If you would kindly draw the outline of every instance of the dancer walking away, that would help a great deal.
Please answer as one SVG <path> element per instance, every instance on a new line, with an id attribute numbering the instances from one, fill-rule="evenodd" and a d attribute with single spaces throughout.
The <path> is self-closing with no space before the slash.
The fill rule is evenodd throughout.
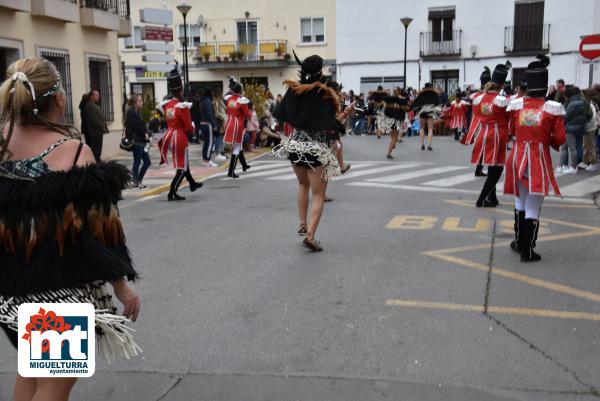
<path id="1" fill-rule="evenodd" d="M 405 116 L 408 99 L 402 96 L 400 88 L 396 87 L 393 91 L 393 95 L 384 97 L 384 104 L 383 115 L 380 119 L 382 132 L 390 134 L 390 141 L 387 152 L 386 158 L 393 159 L 392 153 L 396 146 L 398 139 L 399 131 L 401 131 Z"/>
<path id="2" fill-rule="evenodd" d="M 480 84 L 481 82 L 480 90 L 472 94 L 470 98 L 472 115 L 468 131 L 461 141 L 461 143 L 468 145 L 472 145 L 481 130 L 479 108 L 478 106 L 484 93 L 485 86 L 491 79 L 491 75 L 489 67 L 485 66 L 484 70 L 480 76 Z M 480 159 L 475 170 L 475 177 L 487 176 L 483 171 L 483 166 Z"/>
<path id="3" fill-rule="evenodd" d="M 373 105 L 374 121 L 375 128 L 377 139 L 381 139 L 382 129 L 382 119 L 384 116 L 384 107 L 385 105 L 384 100 L 389 94 L 385 91 L 384 91 L 382 85 L 378 86 L 376 91 L 372 93 L 370 99 Z"/>
<path id="4" fill-rule="evenodd" d="M 339 165 L 335 154 L 328 145 L 327 133 L 336 130 L 337 123 L 336 116 L 340 111 L 340 101 L 335 91 L 326 85 L 322 71 L 323 59 L 315 54 L 302 61 L 294 54 L 297 62 L 300 66 L 300 82 L 288 80 L 284 82 L 288 87 L 285 96 L 275 109 L 273 115 L 280 122 L 286 122 L 295 127 L 295 131 L 288 142 L 277 147 L 272 151 L 279 156 L 287 156 L 291 162 L 299 183 L 298 192 L 298 208 L 300 223 L 298 234 L 306 236 L 302 244 L 312 251 L 321 251 L 322 247 L 314 238 L 323 211 L 327 184 L 329 177 L 340 174 Z M 310 190 L 313 196 L 309 219 L 307 220 Z"/>
<path id="5" fill-rule="evenodd" d="M 341 138 L 346 133 L 346 121 L 349 117 L 348 113 L 351 109 L 351 107 L 346 107 L 343 111 L 339 112 L 336 117 L 337 121 L 337 128 L 329 133 L 328 137 L 330 146 L 335 153 L 341 170 L 341 174 L 345 174 L 350 169 L 351 165 L 344 162 L 343 151 L 343 145 Z M 342 98 L 341 93 L 342 86 L 337 81 L 332 81 L 329 85 L 336 93 L 339 99 L 340 103 Z M 326 197 L 326 202 L 331 201 L 331 198 Z"/>
<path id="6" fill-rule="evenodd" d="M 551 186 L 556 195 L 560 196 L 560 191 L 553 172 L 550 148 L 558 149 L 566 140 L 564 121 L 565 109 L 559 102 L 544 100 L 548 85 L 548 70 L 549 60 L 547 56 L 537 56 L 538 60 L 529 64 L 526 71 L 527 96 L 513 101 L 508 108 L 511 118 L 511 132 L 515 132 L 515 144 L 506 162 L 507 173 L 504 188 L 505 194 L 515 194 L 515 211 L 514 216 L 515 240 L 510 244 L 513 250 L 520 253 L 522 262 L 538 261 L 542 257 L 533 251 L 535 247 L 539 228 L 539 217 L 544 197 L 548 195 Z"/>
<path id="7" fill-rule="evenodd" d="M 189 181 L 190 191 L 194 192 L 198 188 L 202 187 L 203 183 L 197 183 L 192 176 L 189 168 L 188 147 L 188 134 L 194 132 L 194 127 L 191 119 L 190 110 L 192 103 L 183 101 L 183 86 L 182 81 L 177 69 L 172 70 L 167 78 L 168 85 L 172 98 L 163 104 L 163 109 L 167 124 L 167 131 L 158 143 L 161 158 L 160 163 L 161 165 L 167 162 L 169 151 L 171 151 L 172 161 L 173 166 L 176 170 L 176 174 L 171 183 L 168 195 L 168 201 L 176 201 L 185 200 L 185 197 L 178 195 L 177 192 L 184 177 Z"/>
<path id="8" fill-rule="evenodd" d="M 0 325 L 15 348 L 26 340 L 18 337 L 18 311 L 21 304 L 28 303 L 88 303 L 94 306 L 97 353 L 111 360 L 133 357 L 139 350 L 126 323 L 129 319 L 136 320 L 140 310 L 140 298 L 127 282 L 137 278 L 126 243 L 117 207 L 130 176 L 126 167 L 114 162 L 96 162 L 92 150 L 77 139 L 79 135 L 74 129 L 61 123 L 68 102 L 58 71 L 50 61 L 42 58 L 28 58 L 16 61 L 7 68 L 7 78 L 0 87 L 0 225 L 0 264 L 1 268 L 0 293 Z M 34 378 L 17 375 L 14 387 L 14 401 L 39 400 L 67 401 L 77 378 L 63 377 Z M 124 305 L 123 316 L 118 315 L 107 283 L 111 284 L 115 295 Z M 40 323 L 43 332 L 57 326 L 48 312 Z"/>
<path id="9" fill-rule="evenodd" d="M 496 207 L 499 203 L 496 194 L 496 185 L 502 175 L 506 154 L 506 146 L 508 142 L 508 117 L 506 110 L 509 103 L 508 98 L 499 94 L 503 86 L 511 64 L 507 61 L 506 65 L 498 64 L 494 70 L 491 81 L 486 84 L 485 93 L 480 97 L 477 105 L 480 122 L 480 126 L 473 149 L 471 161 L 475 166 L 481 161 L 488 169 L 487 178 L 476 203 L 476 207 Z"/>
<path id="10" fill-rule="evenodd" d="M 412 105 L 412 109 L 418 111 L 418 114 L 420 126 L 420 134 L 421 150 L 425 150 L 424 138 L 425 134 L 425 130 L 427 127 L 427 136 L 428 140 L 427 145 L 427 149 L 431 151 L 432 147 L 433 130 L 434 120 L 441 118 L 441 110 L 439 96 L 431 83 L 426 83 L 423 89 L 415 99 Z"/>
<path id="11" fill-rule="evenodd" d="M 235 174 L 235 170 L 238 159 L 242 166 L 243 172 L 247 171 L 250 167 L 246 162 L 242 146 L 243 139 L 245 128 L 245 120 L 250 119 L 252 114 L 248 106 L 250 100 L 243 96 L 243 86 L 233 78 L 230 78 L 229 85 L 230 93 L 225 96 L 226 112 L 227 116 L 225 130 L 224 142 L 233 146 L 229 168 L 228 177 L 235 178 L 240 178 Z"/>
<path id="12" fill-rule="evenodd" d="M 455 99 L 452 101 L 451 106 L 450 114 L 451 118 L 450 123 L 450 128 L 456 131 L 455 132 L 454 139 L 459 141 L 463 131 L 466 127 L 466 113 L 470 105 L 470 104 L 462 99 L 462 93 L 459 89 L 455 95 Z"/>

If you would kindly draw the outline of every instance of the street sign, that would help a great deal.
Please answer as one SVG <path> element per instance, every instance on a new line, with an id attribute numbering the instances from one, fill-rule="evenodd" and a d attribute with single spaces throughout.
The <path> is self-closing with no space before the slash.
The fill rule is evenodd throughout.
<path id="1" fill-rule="evenodd" d="M 588 59 L 593 60 L 600 57 L 600 33 L 595 35 L 589 35 L 585 37 L 581 40 L 579 48 L 579 52 L 583 57 Z"/>
<path id="2" fill-rule="evenodd" d="M 142 38 L 145 40 L 171 41 L 173 40 L 173 29 L 169 27 L 151 26 L 144 26 L 143 29 L 143 34 Z"/>
<path id="3" fill-rule="evenodd" d="M 173 63 L 174 59 L 172 55 L 164 54 L 144 54 L 146 55 L 142 55 L 142 57 L 143 61 L 148 62 L 158 62 Z"/>
<path id="4" fill-rule="evenodd" d="M 174 65 L 160 64 L 149 64 L 145 66 L 147 72 L 169 72 L 176 67 Z"/>
<path id="5" fill-rule="evenodd" d="M 172 25 L 172 12 L 168 10 L 155 9 L 151 8 L 140 9 L 140 21 L 144 23 L 156 24 L 161 25 Z"/>
<path id="6" fill-rule="evenodd" d="M 136 67 L 135 71 L 136 75 L 136 78 L 141 79 L 165 79 L 167 76 L 167 72 L 153 71 L 148 71 L 143 67 Z"/>
<path id="7" fill-rule="evenodd" d="M 149 42 L 147 43 L 143 43 L 141 47 L 143 51 L 158 52 L 173 52 L 175 47 L 171 44 L 163 43 L 157 43 Z"/>

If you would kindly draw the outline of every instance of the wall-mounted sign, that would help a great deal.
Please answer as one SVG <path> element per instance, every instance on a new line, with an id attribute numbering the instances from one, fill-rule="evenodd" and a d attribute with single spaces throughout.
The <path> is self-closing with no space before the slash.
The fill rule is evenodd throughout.
<path id="1" fill-rule="evenodd" d="M 168 54 L 146 54 L 142 56 L 142 60 L 146 62 L 158 62 L 173 63 L 174 59 L 172 55 Z"/>
<path id="2" fill-rule="evenodd" d="M 161 71 L 147 71 L 146 68 L 142 67 L 136 67 L 135 70 L 136 78 L 141 79 L 166 79 L 167 75 L 167 72 Z"/>
<path id="3" fill-rule="evenodd" d="M 143 43 L 141 47 L 143 51 L 158 52 L 172 52 L 174 51 L 174 47 L 172 44 L 156 42 L 150 42 L 146 43 Z"/>
<path id="4" fill-rule="evenodd" d="M 156 24 L 163 25 L 172 25 L 172 12 L 168 10 L 155 9 L 151 8 L 140 9 L 140 21 L 144 23 Z"/>
<path id="5" fill-rule="evenodd" d="M 143 39 L 146 40 L 171 41 L 173 41 L 173 29 L 169 27 L 151 26 L 144 26 L 143 29 Z"/>

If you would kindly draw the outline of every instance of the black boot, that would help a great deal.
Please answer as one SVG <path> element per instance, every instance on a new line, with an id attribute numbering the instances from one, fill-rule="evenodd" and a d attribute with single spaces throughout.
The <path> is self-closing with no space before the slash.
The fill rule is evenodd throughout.
<path id="1" fill-rule="evenodd" d="M 176 201 L 185 200 L 185 197 L 183 197 L 177 194 L 177 191 L 185 175 L 185 174 L 184 170 L 180 169 L 178 169 L 175 176 L 172 181 L 170 186 L 170 190 L 168 194 L 168 201 Z"/>
<path id="2" fill-rule="evenodd" d="M 494 186 L 489 194 L 486 199 L 490 205 L 491 204 L 494 207 L 498 206 L 499 204 L 496 193 L 496 187 Z"/>
<path id="3" fill-rule="evenodd" d="M 458 140 L 460 139 L 459 130 L 457 129 L 456 128 L 454 136 L 454 140 Z"/>
<path id="4" fill-rule="evenodd" d="M 251 166 L 248 165 L 245 159 L 244 152 L 242 151 L 239 152 L 238 158 L 242 166 L 243 172 L 247 171 Z"/>
<path id="5" fill-rule="evenodd" d="M 237 156 L 233 154 L 232 153 L 229 166 L 228 177 L 237 178 L 239 178 L 239 176 L 235 174 L 235 169 L 237 161 Z"/>
<path id="6" fill-rule="evenodd" d="M 483 172 L 483 165 L 481 164 L 477 164 L 475 172 L 475 176 L 478 177 L 482 177 L 488 175 L 484 173 Z"/>
<path id="7" fill-rule="evenodd" d="M 521 255 L 521 262 L 532 262 L 541 260 L 541 256 L 533 251 L 535 247 L 538 233 L 539 229 L 539 221 L 534 219 L 524 219 L 522 230 L 519 235 L 519 244 Z"/>
<path id="8" fill-rule="evenodd" d="M 203 185 L 203 183 L 199 183 L 195 181 L 189 169 L 190 168 L 188 168 L 185 173 L 185 177 L 187 180 L 189 184 L 190 190 L 192 192 L 196 191 L 197 189 L 202 187 Z"/>
<path id="9" fill-rule="evenodd" d="M 512 250 L 516 252 L 520 252 L 520 233 L 522 232 L 525 218 L 525 211 L 518 211 L 516 208 L 514 211 L 514 225 L 515 239 L 511 242 L 510 246 Z"/>
<path id="10" fill-rule="evenodd" d="M 498 166 L 488 166 L 488 175 L 476 204 L 476 207 L 496 207 L 498 204 L 497 198 L 495 196 L 495 189 L 496 185 L 500 178 L 502 174 L 503 168 Z M 492 199 L 488 198 L 492 195 Z"/>

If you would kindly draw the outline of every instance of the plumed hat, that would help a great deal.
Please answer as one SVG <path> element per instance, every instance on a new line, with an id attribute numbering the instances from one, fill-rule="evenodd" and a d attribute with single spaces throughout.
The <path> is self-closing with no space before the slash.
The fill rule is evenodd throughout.
<path id="1" fill-rule="evenodd" d="M 508 77 L 508 72 L 512 65 L 509 60 L 508 62 L 507 60 L 506 64 L 498 64 L 495 68 L 492 75 L 491 80 L 492 82 L 497 84 L 503 86 L 506 80 L 507 75 Z"/>
<path id="2" fill-rule="evenodd" d="M 544 55 L 537 55 L 537 60 L 532 62 L 529 64 L 525 73 L 527 86 L 527 91 L 528 95 L 536 96 L 545 95 L 548 87 L 548 71 L 547 66 L 549 65 L 550 61 L 548 57 Z"/>
<path id="3" fill-rule="evenodd" d="M 491 73 L 489 67 L 485 66 L 483 71 L 480 76 L 481 88 L 483 88 L 491 79 Z"/>
<path id="4" fill-rule="evenodd" d="M 176 61 L 176 65 L 174 69 L 170 71 L 167 77 L 167 82 L 169 90 L 174 91 L 183 88 L 183 83 L 180 75 L 178 69 L 178 64 Z"/>
<path id="5" fill-rule="evenodd" d="M 231 91 L 238 94 L 242 93 L 243 89 L 242 85 L 233 77 L 229 77 L 229 86 L 228 86 Z"/>
<path id="6" fill-rule="evenodd" d="M 323 75 L 322 71 L 323 65 L 323 59 L 317 55 L 313 55 L 308 57 L 302 61 L 300 60 L 294 50 L 293 53 L 297 63 L 301 68 L 299 73 L 300 77 L 300 83 L 308 84 L 323 80 Z"/>

